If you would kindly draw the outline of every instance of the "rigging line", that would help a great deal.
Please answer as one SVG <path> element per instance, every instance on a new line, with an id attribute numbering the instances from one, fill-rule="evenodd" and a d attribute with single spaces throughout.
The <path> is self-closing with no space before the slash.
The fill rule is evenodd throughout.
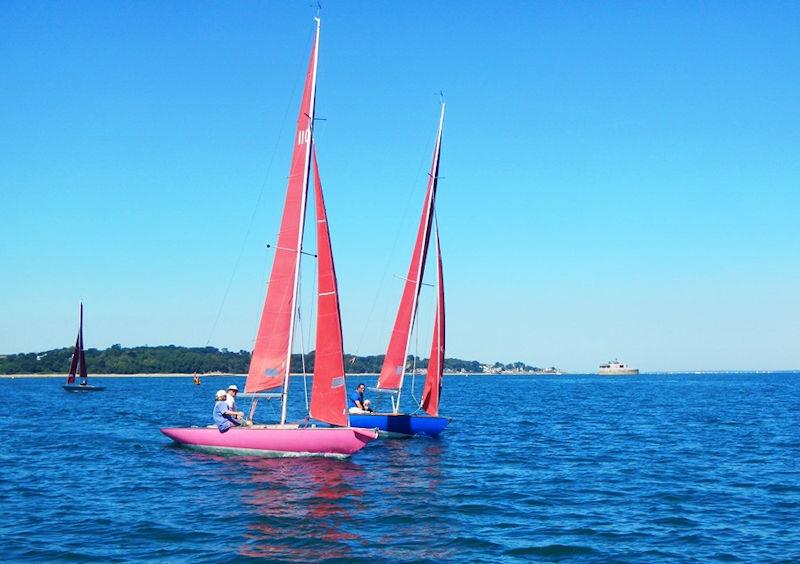
<path id="1" fill-rule="evenodd" d="M 387 259 L 371 306 L 355 351 L 353 354 L 357 356 L 360 351 L 365 337 L 370 326 L 375 309 L 385 283 L 389 269 L 390 263 L 396 258 L 395 255 L 402 230 L 401 227 L 404 221 L 408 216 L 410 208 L 412 204 L 412 199 L 418 195 L 417 189 L 413 189 L 409 191 L 403 211 L 400 215 L 400 220 L 395 231 L 395 237 L 390 252 L 386 254 Z M 415 179 L 423 175 L 424 168 L 428 166 L 427 156 L 416 159 L 419 164 L 417 172 L 413 175 Z M 391 308 L 384 309 L 384 313 L 382 326 L 386 326 L 386 316 L 391 312 Z M 422 150 L 426 156 L 430 149 L 430 144 Z M 438 133 L 438 127 L 433 138 L 435 140 Z M 429 178 L 429 173 L 425 172 L 424 176 Z"/>
<path id="2" fill-rule="evenodd" d="M 267 401 L 267 405 L 270 407 L 271 411 L 271 417 L 268 419 L 271 421 L 275 419 L 279 419 L 280 418 L 280 414 L 275 404 L 270 400 L 273 398 L 268 398 Z"/>
<path id="3" fill-rule="evenodd" d="M 303 261 L 301 260 L 298 275 L 298 294 L 296 306 L 297 310 L 298 325 L 301 341 L 301 363 L 303 375 L 303 381 L 306 413 L 310 416 L 310 405 L 308 389 L 308 375 L 306 365 L 306 361 L 305 332 L 301 310 L 303 306 L 303 299 L 305 296 L 302 291 L 303 271 Z M 314 315 L 314 305 L 316 296 L 317 260 L 314 260 L 314 270 L 312 274 L 312 292 L 309 294 L 311 302 L 308 327 L 308 337 L 310 343 L 311 335 L 311 326 Z M 312 146 L 310 155 L 307 191 L 310 187 L 311 181 L 311 161 L 315 149 L 316 139 L 312 136 Z M 307 238 L 305 232 L 308 228 L 309 221 L 304 221 L 301 228 L 303 231 L 303 239 Z M 319 249 L 314 249 L 318 252 L 313 254 L 301 250 L 301 259 L 303 254 L 317 258 Z M 306 211 L 306 218 L 308 217 L 309 211 L 307 206 Z M 308 202 L 309 193 L 306 193 L 306 201 Z"/>
<path id="4" fill-rule="evenodd" d="M 416 364 L 418 353 L 418 333 L 415 333 L 415 341 L 416 341 L 412 364 L 411 377 L 411 397 L 414 402 L 417 402 L 415 394 L 415 386 L 416 368 Z"/>
<path id="5" fill-rule="evenodd" d="M 304 389 L 306 412 L 310 414 L 310 407 L 308 389 L 308 374 L 306 366 L 306 335 L 304 329 L 302 314 L 303 302 L 305 295 L 303 292 L 303 262 L 301 259 L 298 271 L 298 293 L 295 305 L 298 331 L 300 335 L 301 357 L 301 361 Z M 314 311 L 313 306 L 316 295 L 316 283 L 317 261 L 314 261 L 314 270 L 312 278 L 311 309 L 309 317 L 308 334 L 309 340 L 311 335 L 311 326 Z M 301 251 L 301 257 L 304 254 L 317 258 L 317 254 L 312 254 Z M 308 221 L 304 223 L 302 227 L 304 233 L 304 239 Z M 308 209 L 305 214 L 308 215 Z M 291 373 L 291 365 L 289 368 Z"/>
<path id="6" fill-rule="evenodd" d="M 318 146 L 321 139 L 324 139 L 328 121 L 328 119 L 324 118 L 314 117 L 313 122 L 313 142 L 315 146 Z M 322 122 L 321 124 L 317 124 L 317 122 Z"/>
<path id="7" fill-rule="evenodd" d="M 415 378 L 417 366 L 416 366 L 419 355 L 419 312 L 420 308 L 419 306 L 420 296 L 417 300 L 417 314 L 414 320 L 414 329 L 415 347 L 414 358 L 412 366 L 411 398 L 417 405 L 419 408 L 421 405 L 421 400 L 416 399 L 415 390 Z"/>
<path id="8" fill-rule="evenodd" d="M 307 380 L 307 374 L 305 362 L 305 343 L 303 327 L 303 322 L 300 310 L 299 303 L 296 310 L 301 343 L 301 362 L 303 377 L 304 388 L 306 407 L 306 411 L 309 412 L 309 404 Z"/>
<path id="9" fill-rule="evenodd" d="M 435 204 L 432 211 L 433 216 L 432 225 L 433 223 L 432 232 L 435 228 L 437 244 L 437 251 L 440 247 L 438 240 L 439 233 L 438 222 L 438 216 L 437 207 Z M 428 360 L 428 363 L 426 369 L 426 377 L 425 381 L 426 383 L 429 376 L 430 367 L 433 357 L 432 353 Z M 422 404 L 422 398 L 419 399 L 417 408 L 414 413 L 417 413 L 423 411 Z M 437 312 L 438 308 L 438 294 L 435 300 L 434 312 Z M 436 284 L 429 284 L 429 286 L 433 286 L 438 288 L 438 280 Z M 412 389 L 412 396 L 416 401 L 416 397 L 413 396 L 413 387 Z M 442 361 L 442 368 L 444 364 L 444 358 Z M 438 203 L 438 192 L 437 194 L 437 205 Z M 434 334 L 433 338 L 435 338 Z"/>
<path id="10" fill-rule="evenodd" d="M 283 139 L 283 135 L 286 128 L 286 124 L 292 103 L 295 101 L 296 95 L 300 81 L 300 76 L 295 81 L 291 95 L 288 99 L 281 123 L 279 128 L 264 178 L 261 184 L 254 208 L 251 214 L 247 229 L 243 240 L 225 291 L 206 343 L 207 347 L 210 342 L 220 318 L 228 297 L 234 279 L 242 258 L 248 240 L 265 190 L 269 180 L 279 145 Z"/>
<path id="11" fill-rule="evenodd" d="M 300 339 L 300 352 L 301 366 L 306 396 L 306 402 L 308 405 L 307 388 L 305 385 L 306 378 L 305 359 L 305 342 L 303 328 L 303 321 L 301 312 L 304 295 L 302 287 L 303 279 L 303 261 L 299 260 L 297 271 L 296 289 L 296 295 L 294 304 L 295 314 L 294 312 L 296 329 L 292 334 L 292 340 L 289 344 L 290 353 L 289 354 L 289 360 L 288 375 L 291 376 L 292 372 L 291 368 L 292 356 L 291 351 L 293 350 L 296 337 L 299 332 Z M 301 226 L 302 235 L 300 239 L 304 238 L 305 224 L 305 216 Z M 306 209 L 306 216 L 309 211 Z M 302 255 L 298 258 L 302 260 Z M 306 193 L 308 187 L 306 185 Z"/>
<path id="12" fill-rule="evenodd" d="M 308 160 L 305 164 L 306 168 L 304 194 L 303 213 L 300 228 L 300 238 L 297 251 L 299 253 L 296 265 L 296 275 L 295 286 L 292 290 L 295 300 L 293 306 L 295 308 L 294 319 L 300 320 L 298 324 L 301 341 L 301 360 L 304 382 L 306 377 L 305 360 L 305 348 L 302 323 L 301 310 L 300 312 L 303 297 L 302 288 L 302 255 L 305 254 L 302 247 L 306 227 L 308 192 L 310 177 L 311 153 L 314 131 L 314 119 L 305 112 L 304 113 L 310 120 L 311 133 L 307 153 Z M 281 422 L 284 422 L 289 390 L 289 384 L 291 376 L 292 351 L 297 331 L 291 331 L 291 341 L 289 342 L 288 363 L 284 377 L 284 392 L 285 396 L 282 400 Z M 316 30 L 311 37 L 311 43 L 317 42 Z M 307 391 L 306 385 L 306 402 L 308 406 Z M 316 96 L 315 89 L 314 102 Z"/>
<path id="13" fill-rule="evenodd" d="M 414 281 L 406 277 L 397 274 L 393 276 L 395 277 L 406 282 L 414 282 Z M 421 286 L 435 287 L 435 285 L 430 283 L 426 283 L 421 281 L 419 284 Z"/>
<path id="14" fill-rule="evenodd" d="M 312 296 L 311 307 L 309 318 L 309 325 L 308 329 L 309 343 L 311 339 L 311 334 L 315 328 L 315 306 L 317 302 L 317 283 L 318 261 L 314 261 L 314 271 L 311 296 Z M 307 400 L 307 410 L 310 416 L 310 406 Z M 316 367 L 316 355 L 315 353 L 314 363 Z M 315 351 L 316 353 L 317 344 L 315 341 Z M 308 395 L 307 390 L 305 395 Z"/>
<path id="15" fill-rule="evenodd" d="M 301 337 L 301 352 L 304 388 L 306 407 L 306 411 L 310 414 L 310 408 L 307 377 L 308 376 L 305 363 L 305 357 L 306 353 L 305 346 L 305 339 L 302 316 L 300 312 L 302 305 L 301 300 L 298 300 L 298 312 L 299 326 Z M 308 326 L 308 338 L 310 344 L 311 334 L 313 329 L 312 325 L 314 318 L 314 308 L 316 293 L 316 285 L 317 263 L 315 260 L 311 296 L 311 302 Z"/>
<path id="16" fill-rule="evenodd" d="M 294 253 L 298 252 L 297 250 L 291 248 L 281 247 L 275 245 L 274 249 L 279 250 L 286 251 Z M 310 256 L 316 258 L 317 254 L 307 252 L 301 249 L 299 252 L 300 254 Z M 272 248 L 272 243 L 266 245 L 267 248 Z M 280 233 L 279 236 L 280 238 Z"/>

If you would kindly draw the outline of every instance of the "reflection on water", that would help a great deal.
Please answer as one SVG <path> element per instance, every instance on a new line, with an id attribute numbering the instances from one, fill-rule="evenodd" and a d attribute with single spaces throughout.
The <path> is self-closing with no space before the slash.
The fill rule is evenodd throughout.
<path id="1" fill-rule="evenodd" d="M 427 469 L 427 483 L 425 487 L 428 491 L 433 492 L 438 488 L 442 478 L 442 473 L 441 464 L 443 449 L 440 440 L 438 439 L 431 441 L 424 441 L 421 456 Z"/>
<path id="2" fill-rule="evenodd" d="M 368 456 L 359 461 L 318 458 L 271 458 L 224 456 L 183 450 L 182 462 L 200 479 L 204 477 L 230 501 L 231 511 L 238 514 L 228 533 L 239 531 L 231 550 L 241 557 L 316 561 L 322 558 L 347 559 L 372 551 L 376 545 L 390 546 L 399 559 L 445 559 L 453 554 L 452 550 L 441 546 L 443 538 L 451 538 L 457 533 L 446 520 L 424 518 L 441 502 L 437 497 L 443 478 L 443 461 L 446 457 L 446 448 L 440 440 L 423 438 L 415 440 L 382 440 L 370 447 Z M 387 524 L 384 535 L 369 534 L 377 521 Z"/>
<path id="3" fill-rule="evenodd" d="M 298 458 L 269 459 L 259 458 L 234 459 L 228 457 L 223 464 L 233 466 L 230 478 L 240 495 L 245 514 L 246 528 L 238 554 L 249 557 L 315 560 L 321 557 L 334 558 L 345 558 L 351 553 L 346 543 L 359 542 L 359 535 L 347 530 L 355 530 L 348 526 L 352 511 L 359 506 L 364 492 L 358 487 L 364 472 L 359 466 L 349 461 L 321 458 L 302 459 Z"/>
<path id="4" fill-rule="evenodd" d="M 377 440 L 348 460 L 255 458 L 216 456 L 176 447 L 158 431 L 159 426 L 208 423 L 209 398 L 184 378 L 110 380 L 107 393 L 81 397 L 63 392 L 54 380 L 0 380 L 0 392 L 34 411 L 36 425 L 11 425 L 12 446 L 0 451 L 4 483 L 0 498 L 15 509 L 0 519 L 5 561 L 147 561 L 236 562 L 258 557 L 271 561 L 376 560 L 381 562 L 571 560 L 597 561 L 712 560 L 770 561 L 779 558 L 800 562 L 797 514 L 800 503 L 798 407 L 800 403 L 799 375 L 644 375 L 614 382 L 591 376 L 532 378 L 498 376 L 448 379 L 447 412 L 457 417 L 439 439 Z M 520 399 L 515 408 L 486 415 L 486 396 L 504 388 Z"/>
<path id="5" fill-rule="evenodd" d="M 458 531 L 452 527 L 452 521 L 445 515 L 435 518 L 430 517 L 440 512 L 442 501 L 443 464 L 447 464 L 446 444 L 438 438 L 421 438 L 384 440 L 378 442 L 380 451 L 372 450 L 377 455 L 379 451 L 383 467 L 380 481 L 376 484 L 375 490 L 380 492 L 383 502 L 375 513 L 375 517 L 393 525 L 384 528 L 383 533 L 377 539 L 377 546 L 390 547 L 392 558 L 399 561 L 408 560 L 448 560 L 456 553 L 447 544 L 448 539 L 457 539 Z"/>

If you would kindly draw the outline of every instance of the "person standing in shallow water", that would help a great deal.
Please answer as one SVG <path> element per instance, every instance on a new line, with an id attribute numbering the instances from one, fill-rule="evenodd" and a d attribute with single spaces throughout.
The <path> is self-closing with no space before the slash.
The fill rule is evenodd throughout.
<path id="1" fill-rule="evenodd" d="M 370 400 L 365 400 L 363 395 L 365 390 L 365 385 L 361 382 L 357 387 L 356 391 L 351 394 L 349 404 L 349 413 L 354 414 L 359 414 L 372 412 L 370 405 Z"/>
<path id="2" fill-rule="evenodd" d="M 217 426 L 220 432 L 225 432 L 235 426 L 241 426 L 243 421 L 239 420 L 244 416 L 243 412 L 229 410 L 227 403 L 227 395 L 225 390 L 218 390 L 216 394 L 216 399 L 212 414 L 214 422 Z"/>

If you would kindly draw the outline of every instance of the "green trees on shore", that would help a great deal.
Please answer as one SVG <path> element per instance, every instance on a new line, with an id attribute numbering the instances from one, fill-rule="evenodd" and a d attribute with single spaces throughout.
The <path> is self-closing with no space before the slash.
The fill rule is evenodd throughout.
<path id="1" fill-rule="evenodd" d="M 250 358 L 250 353 L 246 351 L 232 352 L 211 347 L 194 348 L 180 347 L 172 345 L 166 346 L 140 347 L 125 348 L 119 345 L 114 345 L 105 350 L 89 349 L 85 351 L 87 366 L 90 373 L 101 374 L 168 373 L 215 372 L 246 373 Z M 16 354 L 0 357 L 0 373 L 8 374 L 67 373 L 73 348 L 69 347 L 38 353 Z"/>
<path id="2" fill-rule="evenodd" d="M 89 374 L 125 374 L 148 373 L 154 374 L 223 372 L 240 374 L 248 372 L 251 352 L 243 350 L 236 352 L 211 347 L 149 346 L 125 348 L 119 345 L 114 345 L 105 350 L 91 349 L 85 351 Z M 0 374 L 50 374 L 65 373 L 69 370 L 72 346 L 43 352 L 0 355 Z M 345 368 L 348 373 L 379 373 L 383 362 L 384 355 L 356 356 L 347 354 L 345 358 Z M 484 366 L 480 362 L 449 358 L 445 362 L 445 370 L 453 372 L 479 373 L 484 371 Z M 427 360 L 408 356 L 408 368 L 423 369 L 427 367 Z M 296 353 L 292 358 L 292 372 L 301 372 L 303 368 L 302 356 Z M 310 372 L 314 370 L 314 351 L 305 355 L 305 371 Z M 510 365 L 494 364 L 503 367 L 532 371 L 536 369 L 518 361 Z"/>

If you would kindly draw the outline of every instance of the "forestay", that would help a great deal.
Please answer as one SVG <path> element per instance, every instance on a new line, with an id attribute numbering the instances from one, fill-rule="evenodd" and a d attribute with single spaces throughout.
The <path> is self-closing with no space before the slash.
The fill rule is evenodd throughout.
<path id="1" fill-rule="evenodd" d="M 442 106 L 439 127 L 429 177 L 428 185 L 413 253 L 389 344 L 378 382 L 378 388 L 401 390 L 405 373 L 406 359 L 410 336 L 415 318 L 421 284 L 424 274 L 427 253 L 431 230 L 438 180 L 439 161 L 444 113 L 444 103 Z"/>

